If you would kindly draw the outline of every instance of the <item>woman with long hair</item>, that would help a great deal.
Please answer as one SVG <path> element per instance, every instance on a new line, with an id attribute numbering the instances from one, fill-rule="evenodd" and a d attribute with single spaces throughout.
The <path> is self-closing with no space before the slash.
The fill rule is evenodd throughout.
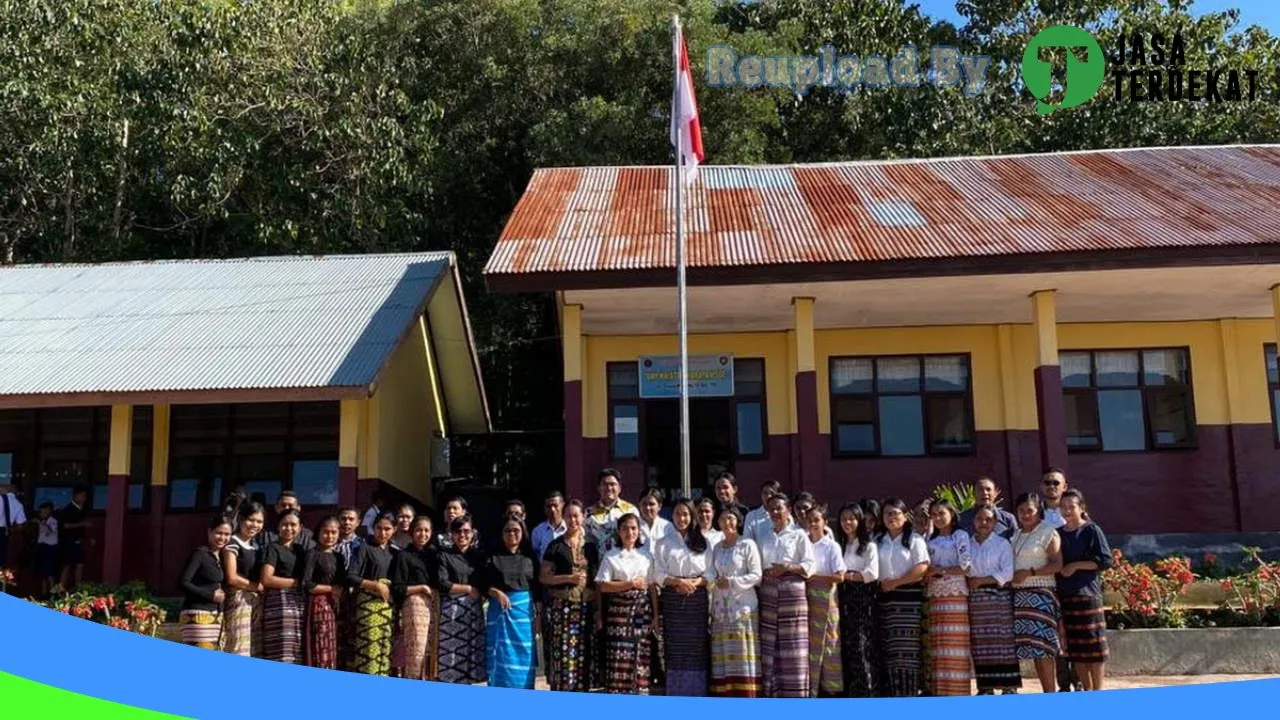
<path id="1" fill-rule="evenodd" d="M 179 617 L 182 643 L 211 650 L 216 649 L 222 633 L 222 605 L 226 598 L 222 586 L 225 579 L 220 554 L 229 541 L 232 533 L 230 522 L 220 517 L 212 521 L 209 527 L 207 543 L 194 551 L 184 568 L 180 578 L 183 595 Z"/>
<path id="2" fill-rule="evenodd" d="M 438 575 L 436 556 L 431 544 L 432 526 L 430 516 L 418 516 L 411 522 L 409 545 L 396 554 L 389 572 L 390 587 L 394 604 L 398 610 L 399 626 L 393 645 L 393 653 L 400 663 L 400 677 L 415 680 L 434 680 L 434 653 L 431 644 L 436 592 L 434 588 Z"/>
<path id="3" fill-rule="evenodd" d="M 773 525 L 770 531 L 762 533 L 760 550 L 763 570 L 763 580 L 759 591 L 760 609 L 762 668 L 765 697 L 809 697 L 808 636 L 808 606 L 805 581 L 816 570 L 816 560 L 812 544 L 804 532 L 792 524 L 791 511 L 786 497 L 780 494 L 769 499 L 768 506 Z"/>
<path id="4" fill-rule="evenodd" d="M 563 515 L 566 531 L 548 545 L 542 559 L 539 580 L 547 595 L 544 629 L 548 636 L 548 647 L 546 677 L 552 691 L 586 692 L 590 690 L 591 670 L 589 663 L 592 653 L 594 579 L 599 566 L 598 547 L 589 541 L 584 527 L 585 509 L 581 500 L 573 499 L 566 504 Z"/>
<path id="5" fill-rule="evenodd" d="M 1016 655 L 1018 660 L 1032 660 L 1044 693 L 1055 692 L 1057 684 L 1057 658 L 1061 651 L 1059 632 L 1060 610 L 1056 594 L 1055 575 L 1062 566 L 1059 534 L 1044 519 L 1043 507 L 1037 493 L 1024 493 L 1016 498 L 1014 508 L 1019 525 L 1011 540 L 1014 555 L 1013 604 Z"/>
<path id="6" fill-rule="evenodd" d="M 870 527 L 859 504 L 849 504 L 841 509 L 835 533 L 843 554 L 846 571 L 838 591 L 841 664 L 844 690 L 846 697 L 874 697 L 878 691 L 878 664 L 875 651 L 876 597 L 879 566 L 877 547 L 872 538 Z"/>
<path id="7" fill-rule="evenodd" d="M 814 548 L 815 571 L 807 580 L 809 659 L 809 679 L 811 696 L 837 697 L 843 693 L 843 676 L 841 652 L 840 619 L 837 589 L 846 572 L 843 553 L 827 527 L 827 506 L 817 502 L 808 512 L 806 518 L 808 537 Z"/>
<path id="8" fill-rule="evenodd" d="M 882 527 L 877 543 L 881 594 L 877 608 L 880 620 L 879 649 L 878 655 L 883 661 L 884 683 L 883 692 L 890 697 L 911 697 L 919 694 L 921 687 L 921 618 L 924 601 L 922 584 L 929 567 L 929 556 L 926 541 L 913 529 L 907 505 L 901 499 L 893 498 L 883 503 L 881 521 Z"/>
<path id="9" fill-rule="evenodd" d="M 649 662 L 652 620 L 655 614 L 656 594 L 649 591 L 653 569 L 651 554 L 640 546 L 640 521 L 637 515 L 628 512 L 618 520 L 614 547 L 602 559 L 595 580 L 604 600 L 601 604 L 603 617 L 597 618 L 596 624 L 603 629 L 605 668 L 605 691 L 614 694 L 632 694 L 647 695 L 649 691 Z"/>
<path id="10" fill-rule="evenodd" d="M 930 570 L 926 587 L 930 625 L 929 633 L 933 678 L 930 685 L 934 694 L 940 696 L 968 696 L 971 692 L 968 589 L 967 576 L 972 564 L 969 533 L 959 527 L 959 514 L 951 503 L 945 500 L 938 500 L 932 504 L 930 511 L 934 530 L 927 543 L 930 559 Z"/>
<path id="11" fill-rule="evenodd" d="M 490 687 L 534 689 L 536 669 L 535 636 L 535 609 L 533 597 L 536 581 L 536 572 L 532 554 L 524 549 L 526 531 L 524 523 L 515 516 L 508 516 L 502 527 L 502 548 L 486 558 L 481 583 L 490 598 L 487 614 L 487 674 Z"/>
<path id="12" fill-rule="evenodd" d="M 226 587 L 231 591 L 224 608 L 222 648 L 225 652 L 246 657 L 261 657 L 261 598 L 263 590 L 261 582 L 261 569 L 262 555 L 256 547 L 256 541 L 264 526 L 265 512 L 261 503 L 250 502 L 240 505 L 238 528 L 222 551 L 222 561 Z"/>
<path id="13" fill-rule="evenodd" d="M 764 575 L 756 542 L 742 535 L 745 518 L 737 508 L 728 508 L 720 513 L 720 529 L 725 538 L 711 550 L 706 575 L 707 582 L 712 587 L 710 600 L 711 638 L 711 694 L 720 697 L 758 697 L 762 691 L 760 660 L 758 600 L 756 590 Z"/>
<path id="14" fill-rule="evenodd" d="M 881 515 L 881 505 L 879 501 L 873 498 L 863 498 L 858 504 L 863 516 L 863 522 L 867 527 L 868 536 L 873 543 L 880 531 L 879 522 Z"/>
<path id="15" fill-rule="evenodd" d="M 391 514 L 384 513 L 375 520 L 372 535 L 357 551 L 354 561 L 348 569 L 348 585 L 355 590 L 355 608 L 353 621 L 355 636 L 352 640 L 349 670 L 364 674 L 385 676 L 389 674 L 392 654 L 393 612 L 390 578 L 390 570 L 395 555 L 390 543 L 395 528 L 395 520 Z"/>
<path id="16" fill-rule="evenodd" d="M 709 664 L 710 643 L 708 630 L 709 601 L 706 578 L 709 545 L 696 519 L 694 503 L 683 498 L 674 505 L 672 516 L 672 531 L 658 543 L 652 553 L 654 561 L 654 582 L 660 589 L 661 622 L 667 695 L 700 697 L 708 694 L 707 672 Z"/>
<path id="17" fill-rule="evenodd" d="M 1021 673 L 1015 650 L 1012 590 L 1009 586 L 1014 573 L 1014 559 L 1011 543 L 997 533 L 997 509 L 991 502 L 975 506 L 972 518 L 974 533 L 970 550 L 972 563 L 968 577 L 971 643 L 973 663 L 979 695 L 991 695 L 998 689 L 1003 694 L 1015 694 L 1021 686 Z"/>
<path id="18" fill-rule="evenodd" d="M 1084 691 L 1101 690 L 1104 682 L 1105 666 L 1109 654 L 1107 645 L 1105 609 L 1100 574 L 1110 568 L 1114 562 L 1109 544 L 1101 528 L 1090 520 L 1084 495 L 1077 489 L 1069 489 L 1063 493 L 1059 505 L 1065 524 L 1057 530 L 1061 543 L 1062 567 L 1057 574 L 1057 590 L 1062 606 L 1067 659 L 1073 663 Z"/>
<path id="19" fill-rule="evenodd" d="M 299 556 L 301 552 L 295 543 L 301 528 L 300 517 L 296 511 L 289 509 L 281 513 L 278 522 L 278 539 L 267 547 L 262 567 L 262 584 L 265 589 L 263 604 L 263 658 L 291 664 L 299 663 L 303 658 L 303 620 L 305 608 L 300 585 L 303 564 Z"/>
<path id="20" fill-rule="evenodd" d="M 475 535 L 470 513 L 453 519 L 449 527 L 451 538 L 450 546 L 439 554 L 437 586 L 441 593 L 441 600 L 438 655 L 438 679 L 443 682 L 470 684 L 486 682 L 485 649 L 485 628 L 483 610 L 483 593 L 481 573 L 486 560 L 485 554 L 473 544 Z"/>
<path id="21" fill-rule="evenodd" d="M 316 547 L 304 555 L 301 589 L 308 599 L 305 613 L 304 653 L 306 666 L 327 669 L 338 669 L 338 625 L 342 599 L 346 590 L 347 570 L 345 559 L 336 551 L 340 535 L 340 523 L 336 517 L 327 517 L 315 529 Z"/>

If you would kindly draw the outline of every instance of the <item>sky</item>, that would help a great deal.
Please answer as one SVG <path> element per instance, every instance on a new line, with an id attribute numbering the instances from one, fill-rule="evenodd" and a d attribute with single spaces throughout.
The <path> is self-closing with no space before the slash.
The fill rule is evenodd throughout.
<path id="1" fill-rule="evenodd" d="M 1242 30 L 1253 24 L 1262 25 L 1274 34 L 1280 33 L 1280 0 L 1195 0 L 1191 8 L 1194 13 L 1212 12 L 1235 8 L 1241 10 L 1238 30 Z M 937 19 L 950 20 L 958 25 L 963 22 L 955 9 L 955 0 L 908 0 L 919 5 L 924 13 Z"/>

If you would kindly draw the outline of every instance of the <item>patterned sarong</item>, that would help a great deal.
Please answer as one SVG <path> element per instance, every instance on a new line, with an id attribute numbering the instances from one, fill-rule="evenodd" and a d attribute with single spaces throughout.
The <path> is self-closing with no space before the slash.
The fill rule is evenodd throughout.
<path id="1" fill-rule="evenodd" d="M 308 666 L 317 668 L 334 669 L 338 668 L 338 621 L 339 611 L 337 602 L 331 594 L 310 595 L 305 624 L 305 661 Z"/>
<path id="2" fill-rule="evenodd" d="M 709 631 L 708 627 L 709 605 L 707 590 L 701 587 L 691 595 L 684 595 L 664 586 L 661 593 L 662 631 L 665 666 L 665 695 L 699 697 L 708 695 L 708 671 L 710 655 Z"/>
<path id="3" fill-rule="evenodd" d="M 184 644 L 210 650 L 216 650 L 222 634 L 222 613 L 217 611 L 199 610 L 182 610 L 179 619 L 181 634 L 181 639 Z"/>
<path id="4" fill-rule="evenodd" d="M 549 688 L 554 691 L 585 692 L 589 691 L 589 675 L 590 641 L 592 636 L 591 603 L 587 600 L 552 592 L 547 602 L 545 623 L 543 629 L 547 636 L 546 675 Z"/>
<path id="5" fill-rule="evenodd" d="M 758 697 L 762 691 L 758 630 L 759 618 L 758 613 L 744 611 L 736 612 L 713 601 L 711 619 L 711 672 L 710 691 L 712 695 L 720 697 Z"/>
<path id="6" fill-rule="evenodd" d="M 399 659 L 401 677 L 416 680 L 427 680 L 427 661 L 431 639 L 431 618 L 432 600 L 426 596 L 414 594 L 406 597 L 400 607 L 398 612 L 399 630 L 395 639 L 393 652 Z"/>
<path id="7" fill-rule="evenodd" d="M 490 687 L 533 689 L 535 685 L 535 664 L 534 607 L 531 594 L 527 591 L 509 592 L 510 608 L 505 610 L 492 600 L 488 603 L 486 626 L 486 642 L 489 649 L 487 657 L 487 672 Z"/>
<path id="8" fill-rule="evenodd" d="M 650 674 L 649 662 L 652 631 L 652 612 L 648 590 L 629 590 L 622 593 L 608 594 L 605 598 L 604 648 L 605 666 L 605 691 L 614 694 L 648 695 Z"/>
<path id="9" fill-rule="evenodd" d="M 805 581 L 795 576 L 785 576 L 781 578 L 765 578 L 759 589 L 761 623 L 761 644 L 763 687 L 765 697 L 809 697 L 808 636 L 808 607 Z"/>
<path id="10" fill-rule="evenodd" d="M 810 694 L 815 697 L 820 693 L 831 696 L 843 693 L 843 676 L 841 652 L 840 615 L 837 599 L 836 583 L 828 579 L 809 580 L 807 587 L 808 619 L 808 649 Z"/>
<path id="11" fill-rule="evenodd" d="M 301 594 L 294 589 L 284 590 L 267 590 L 263 603 L 263 623 L 262 658 L 295 665 L 303 659 L 302 650 L 304 608 Z"/>
<path id="12" fill-rule="evenodd" d="M 844 692 L 847 697 L 872 697 L 876 695 L 879 687 L 876 657 L 875 632 L 876 584 L 846 582 L 839 585 L 838 592 L 840 611 L 839 629 L 842 673 Z"/>
<path id="13" fill-rule="evenodd" d="M 1007 589 L 984 588 L 970 591 L 969 606 L 972 658 L 979 692 L 1020 688 L 1022 683 L 1020 669 L 1015 648 L 1012 592 Z"/>
<path id="14" fill-rule="evenodd" d="M 967 696 L 971 694 L 971 658 L 969 652 L 970 631 L 968 599 L 965 595 L 933 596 L 928 601 L 930 620 L 929 635 L 933 677 L 930 687 L 936 696 Z"/>
<path id="15" fill-rule="evenodd" d="M 1061 651 L 1058 629 L 1060 616 L 1056 596 L 1052 590 L 1041 588 L 1016 588 L 1013 594 L 1014 631 L 1016 655 L 1019 660 L 1032 660 L 1040 658 L 1058 656 Z"/>
<path id="16" fill-rule="evenodd" d="M 366 590 L 362 590 L 357 593 L 353 621 L 355 632 L 352 645 L 351 670 L 364 674 L 385 676 L 389 674 L 391 662 L 393 621 L 392 606 L 377 595 Z"/>
<path id="17" fill-rule="evenodd" d="M 439 637 L 438 678 L 441 682 L 465 684 L 485 683 L 486 679 L 485 654 L 485 626 L 482 600 L 478 598 L 453 595 L 442 598 Z"/>
<path id="18" fill-rule="evenodd" d="M 884 695 L 891 697 L 913 697 L 919 694 L 921 685 L 920 675 L 922 646 L 921 639 L 923 596 L 922 588 L 918 585 L 913 587 L 903 587 L 881 594 L 878 606 L 880 619 L 879 650 L 878 655 L 882 660 L 884 671 Z"/>
<path id="19" fill-rule="evenodd" d="M 225 606 L 223 630 L 221 645 L 224 652 L 246 657 L 252 656 L 261 657 L 261 595 L 247 590 L 234 590 Z"/>
<path id="20" fill-rule="evenodd" d="M 1073 663 L 1105 663 L 1109 656 L 1109 650 L 1106 635 L 1106 624 L 1105 611 L 1101 598 L 1085 595 L 1071 595 L 1061 598 L 1066 645 L 1065 657 Z"/>

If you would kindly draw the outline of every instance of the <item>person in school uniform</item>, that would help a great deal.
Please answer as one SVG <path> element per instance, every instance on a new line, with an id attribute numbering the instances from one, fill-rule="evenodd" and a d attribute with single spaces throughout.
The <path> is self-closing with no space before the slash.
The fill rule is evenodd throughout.
<path id="1" fill-rule="evenodd" d="M 74 488 L 72 499 L 60 512 L 58 518 L 62 570 L 60 586 L 69 593 L 82 583 L 84 566 L 86 558 L 87 532 L 91 525 L 88 516 L 87 502 L 89 497 L 87 488 L 81 486 Z"/>
<path id="2" fill-rule="evenodd" d="M 0 484 L 0 567 L 10 567 L 9 554 L 10 535 L 15 533 L 27 522 L 27 518 L 24 506 L 11 485 Z"/>
<path id="3" fill-rule="evenodd" d="M 836 697 L 843 693 L 843 673 L 841 661 L 840 615 L 837 590 L 847 571 L 842 550 L 827 530 L 827 506 L 817 503 L 807 514 L 808 539 L 812 543 L 815 560 L 815 572 L 807 579 L 809 680 L 811 697 Z"/>
<path id="4" fill-rule="evenodd" d="M 921 693 L 922 642 L 921 637 L 924 601 L 923 582 L 928 572 L 930 555 L 924 537 L 914 530 L 909 508 L 903 500 L 895 498 L 883 503 L 880 534 L 877 543 L 881 594 L 878 600 L 877 612 L 881 629 L 878 640 L 877 656 L 881 659 L 882 688 L 887 697 L 914 697 Z"/>
<path id="5" fill-rule="evenodd" d="M 617 535 L 610 544 L 611 548 L 603 557 L 595 579 L 597 587 L 602 595 L 602 616 L 597 616 L 597 625 L 603 631 L 604 687 L 606 693 L 648 695 L 650 687 L 650 644 L 652 640 L 653 619 L 657 613 L 656 594 L 649 591 L 653 575 L 653 559 L 647 549 L 641 547 L 640 521 L 637 514 L 628 512 L 615 522 Z"/>
<path id="6" fill-rule="evenodd" d="M 760 545 L 763 580 L 759 590 L 762 667 L 764 697 L 807 697 L 809 693 L 807 578 L 815 572 L 816 564 L 813 546 L 806 534 L 794 526 L 787 497 L 779 494 L 770 499 L 768 504 L 774 528 L 765 535 Z"/>
<path id="7" fill-rule="evenodd" d="M 37 518 L 37 537 L 36 552 L 37 568 L 41 578 L 43 594 L 48 595 L 54 592 L 58 586 L 58 522 L 55 516 L 53 503 L 47 501 L 41 504 Z"/>
<path id="8" fill-rule="evenodd" d="M 851 503 L 841 509 L 836 530 L 837 541 L 843 549 L 843 557 L 846 569 L 844 580 L 839 587 L 839 625 L 842 672 L 845 697 L 872 697 L 878 694 L 878 666 L 875 643 L 877 582 L 879 578 L 878 550 L 861 505 Z"/>
<path id="9" fill-rule="evenodd" d="M 761 505 L 751 510 L 745 514 L 741 535 L 758 544 L 765 531 L 770 530 L 772 526 L 767 506 L 769 498 L 777 494 L 781 494 L 781 484 L 775 480 L 768 480 L 762 485 L 761 494 Z"/>

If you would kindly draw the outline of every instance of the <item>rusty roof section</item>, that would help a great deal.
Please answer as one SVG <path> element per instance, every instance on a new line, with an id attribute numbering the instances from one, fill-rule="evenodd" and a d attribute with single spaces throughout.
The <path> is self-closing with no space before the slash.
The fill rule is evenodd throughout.
<path id="1" fill-rule="evenodd" d="M 1216 252 L 1241 252 L 1253 261 L 1280 258 L 1280 144 L 1087 151 L 1029 155 L 774 166 L 704 166 L 686 197 L 687 256 L 691 280 L 726 279 L 749 268 L 760 278 L 779 278 L 814 268 L 900 265 L 913 271 L 957 262 L 998 271 L 1014 258 L 1031 265 L 1071 256 L 1097 258 L 1128 250 L 1140 265 L 1176 256 L 1204 261 Z M 642 275 L 675 268 L 674 197 L 670 166 L 541 169 L 536 171 L 498 241 L 484 272 L 495 289 L 545 290 L 630 285 Z"/>

